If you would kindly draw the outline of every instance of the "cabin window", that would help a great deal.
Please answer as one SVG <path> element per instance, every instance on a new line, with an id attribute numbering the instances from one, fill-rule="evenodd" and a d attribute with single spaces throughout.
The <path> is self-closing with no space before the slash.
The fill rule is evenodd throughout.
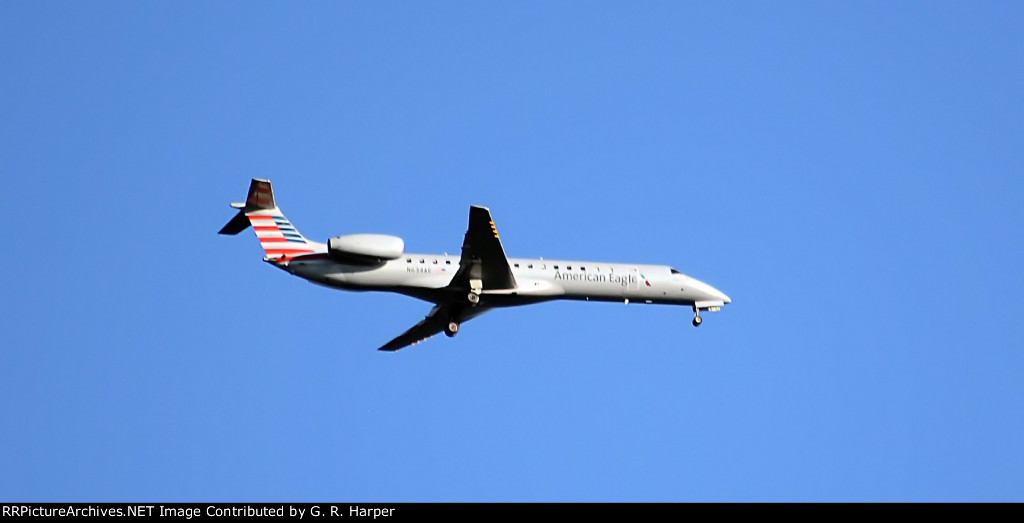
<path id="1" fill-rule="evenodd" d="M 438 260 L 436 259 L 434 259 L 432 263 L 434 264 L 438 264 Z"/>
<path id="2" fill-rule="evenodd" d="M 407 263 L 412 263 L 412 259 L 411 258 L 407 258 Z"/>
<path id="3" fill-rule="evenodd" d="M 527 268 L 532 269 L 533 269 L 533 264 L 528 264 Z"/>
<path id="4" fill-rule="evenodd" d="M 566 266 L 566 270 L 572 270 L 571 267 L 572 266 Z"/>
<path id="5" fill-rule="evenodd" d="M 517 268 L 521 267 L 520 266 L 520 264 L 518 263 L 514 263 L 514 267 Z"/>
<path id="6" fill-rule="evenodd" d="M 420 259 L 419 262 L 420 263 L 422 264 L 426 262 L 425 261 L 424 259 Z"/>
<path id="7" fill-rule="evenodd" d="M 553 265 L 553 268 L 554 270 L 558 270 L 559 269 L 558 265 Z"/>
<path id="8" fill-rule="evenodd" d="M 585 267 L 581 266 L 580 269 L 581 271 L 585 271 L 586 270 Z"/>
<path id="9" fill-rule="evenodd" d="M 449 260 L 445 260 L 445 264 L 448 265 L 452 264 L 451 263 L 451 261 Z"/>

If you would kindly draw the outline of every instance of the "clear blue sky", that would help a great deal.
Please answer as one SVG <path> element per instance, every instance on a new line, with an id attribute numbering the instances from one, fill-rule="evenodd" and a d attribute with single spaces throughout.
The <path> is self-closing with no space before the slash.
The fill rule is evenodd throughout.
<path id="1" fill-rule="evenodd" d="M 7 2 L 0 3 L 0 170 L 10 238 L 0 273 L 0 462 L 0 500 L 34 501 L 361 500 L 369 501 L 1024 500 L 1024 357 L 1022 353 L 1024 106 L 1024 8 L 1020 2 L 305 2 Z M 217 236 L 253 176 L 273 179 L 281 208 L 312 239 L 362 231 L 401 235 L 412 252 L 458 252 L 471 203 L 491 206 L 509 255 L 670 264 L 725 291 L 735 301 L 694 330 L 686 308 L 562 302 L 495 312 L 468 323 L 454 341 L 441 337 L 392 355 L 373 350 L 426 315 L 429 304 L 391 294 L 332 292 L 267 266 L 254 236 Z"/>

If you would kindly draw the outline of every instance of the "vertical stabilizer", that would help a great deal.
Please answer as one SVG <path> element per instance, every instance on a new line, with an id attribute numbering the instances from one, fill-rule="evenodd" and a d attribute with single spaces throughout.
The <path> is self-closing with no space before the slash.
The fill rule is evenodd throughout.
<path id="1" fill-rule="evenodd" d="M 239 209 L 239 213 L 220 230 L 220 234 L 236 235 L 250 226 L 252 226 L 269 259 L 287 259 L 292 257 L 321 251 L 319 244 L 307 240 L 283 214 L 277 206 L 270 180 L 252 179 L 245 203 L 233 203 L 232 207 Z"/>

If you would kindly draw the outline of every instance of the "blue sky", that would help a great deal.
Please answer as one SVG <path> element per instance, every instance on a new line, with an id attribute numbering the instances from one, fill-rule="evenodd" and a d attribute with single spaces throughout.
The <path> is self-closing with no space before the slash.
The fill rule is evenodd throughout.
<path id="1" fill-rule="evenodd" d="M 411 3 L 5 2 L 0 5 L 0 168 L 13 248 L 0 263 L 1 500 L 5 501 L 323 501 L 835 501 L 1024 501 L 1024 361 L 1021 324 L 1024 133 L 1024 9 L 1019 2 L 457 2 Z M 725 291 L 734 302 L 693 329 L 687 308 L 558 302 L 494 312 L 466 324 L 456 339 L 439 338 L 392 355 L 373 350 L 423 317 L 430 305 L 397 295 L 338 292 L 308 284 L 266 265 L 253 235 L 217 236 L 252 177 L 269 177 L 289 218 L 311 239 L 363 231 L 401 235 L 412 252 L 458 252 L 471 203 L 491 206 L 509 255 L 670 264 Z"/>

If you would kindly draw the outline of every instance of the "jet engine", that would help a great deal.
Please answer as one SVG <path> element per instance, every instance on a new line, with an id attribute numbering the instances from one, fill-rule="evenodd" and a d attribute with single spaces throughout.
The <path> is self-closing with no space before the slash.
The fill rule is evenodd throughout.
<path id="1" fill-rule="evenodd" d="M 400 237 L 380 234 L 353 234 L 330 238 L 328 242 L 328 253 L 331 258 L 347 263 L 364 264 L 376 264 L 399 258 L 404 254 L 404 241 Z"/>

